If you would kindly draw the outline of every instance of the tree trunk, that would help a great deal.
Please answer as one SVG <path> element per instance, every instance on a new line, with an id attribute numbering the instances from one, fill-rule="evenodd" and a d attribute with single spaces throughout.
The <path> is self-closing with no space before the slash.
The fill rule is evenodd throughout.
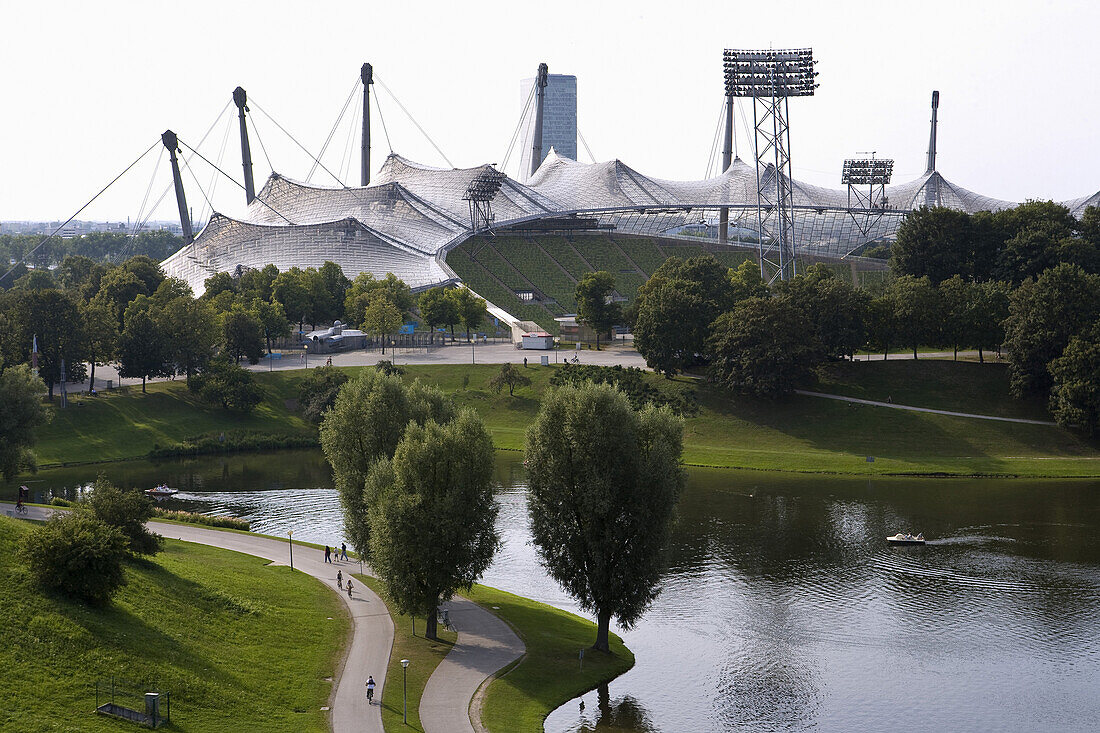
<path id="1" fill-rule="evenodd" d="M 610 653 L 609 644 L 609 625 L 612 613 L 601 611 L 597 615 L 597 635 L 596 640 L 592 647 L 595 650 L 606 652 Z"/>
<path id="2" fill-rule="evenodd" d="M 467 342 L 469 343 L 471 339 L 470 338 L 470 330 L 468 326 L 466 329 L 466 334 Z"/>
<path id="3" fill-rule="evenodd" d="M 915 361 L 918 357 L 917 352 L 917 347 L 915 344 L 913 347 L 913 357 Z"/>
<path id="4" fill-rule="evenodd" d="M 954 361 L 957 361 L 958 357 L 958 344 L 954 344 Z"/>
<path id="5" fill-rule="evenodd" d="M 981 346 L 980 345 L 978 349 L 979 351 L 979 363 L 984 363 L 984 359 L 983 350 Z"/>
<path id="6" fill-rule="evenodd" d="M 437 608 L 427 615 L 426 621 L 425 638 L 433 640 L 438 640 L 437 631 L 437 620 L 438 610 Z"/>
<path id="7" fill-rule="evenodd" d="M 89 392 L 94 391 L 94 381 L 95 369 L 96 363 L 93 356 L 91 360 L 91 365 L 89 385 Z"/>
<path id="8" fill-rule="evenodd" d="M 598 330 L 596 332 L 596 350 L 599 351 L 600 349 L 600 334 Z"/>
<path id="9" fill-rule="evenodd" d="M 143 375 L 142 380 L 143 378 L 142 385 L 142 391 L 144 395 L 146 392 L 146 375 Z"/>

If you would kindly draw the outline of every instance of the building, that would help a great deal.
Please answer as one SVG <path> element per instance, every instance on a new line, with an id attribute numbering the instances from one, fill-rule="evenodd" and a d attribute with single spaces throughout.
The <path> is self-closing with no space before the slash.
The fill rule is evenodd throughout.
<path id="1" fill-rule="evenodd" d="M 547 86 L 544 93 L 544 105 L 542 151 L 544 160 L 552 148 L 560 155 L 574 160 L 578 158 L 577 109 L 577 77 L 573 75 L 549 74 Z M 522 138 L 519 180 L 525 181 L 530 171 L 535 121 L 535 106 L 532 91 L 535 80 L 533 76 L 521 82 L 521 104 L 527 111 L 521 123 Z"/>

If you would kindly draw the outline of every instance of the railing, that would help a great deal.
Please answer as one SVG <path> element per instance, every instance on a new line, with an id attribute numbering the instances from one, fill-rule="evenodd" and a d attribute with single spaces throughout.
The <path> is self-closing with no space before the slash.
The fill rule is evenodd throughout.
<path id="1" fill-rule="evenodd" d="M 170 692 L 160 689 L 158 684 L 137 682 L 117 677 L 98 679 L 95 684 L 96 706 L 96 713 L 134 722 L 154 728 L 170 721 Z"/>

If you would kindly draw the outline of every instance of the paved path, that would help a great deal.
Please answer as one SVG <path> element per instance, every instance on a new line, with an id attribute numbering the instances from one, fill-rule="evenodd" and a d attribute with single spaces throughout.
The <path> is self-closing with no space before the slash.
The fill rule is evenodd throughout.
<path id="1" fill-rule="evenodd" d="M 881 407 L 959 417 L 1016 423 L 1052 426 L 1056 426 L 1056 422 L 1029 419 L 1002 417 L 951 411 L 895 404 L 890 402 L 875 401 L 824 393 L 802 390 L 794 390 L 797 394 Z"/>
<path id="2" fill-rule="evenodd" d="M 348 607 L 353 623 L 353 637 L 341 670 L 338 670 L 330 716 L 334 733 L 368 732 L 382 733 L 381 706 L 368 707 L 365 697 L 365 682 L 368 674 L 373 675 L 377 684 L 376 699 L 381 699 L 394 631 L 389 615 L 383 602 L 364 585 L 353 588 L 353 598 L 349 599 L 346 593 L 337 593 Z M 153 527 L 157 533 L 167 537 L 232 550 L 267 559 L 278 565 L 289 565 L 289 543 L 261 536 L 222 531 L 193 526 L 157 522 Z M 342 562 L 327 564 L 323 561 L 323 551 L 295 544 L 294 553 L 294 568 L 313 576 L 336 593 L 335 578 L 337 570 L 343 570 L 345 575 L 358 570 L 358 563 Z M 27 519 L 45 519 L 53 510 L 40 507 L 28 507 Z M 14 508 L 11 503 L 4 503 L 2 513 L 7 516 Z"/>
<path id="3" fill-rule="evenodd" d="M 504 621 L 471 601 L 457 596 L 443 607 L 448 609 L 450 622 L 458 632 L 457 642 L 451 651 L 438 666 L 426 684 L 419 710 L 420 718 L 426 733 L 475 733 L 469 716 L 471 700 L 483 682 L 494 673 L 523 655 L 525 651 L 524 644 Z"/>

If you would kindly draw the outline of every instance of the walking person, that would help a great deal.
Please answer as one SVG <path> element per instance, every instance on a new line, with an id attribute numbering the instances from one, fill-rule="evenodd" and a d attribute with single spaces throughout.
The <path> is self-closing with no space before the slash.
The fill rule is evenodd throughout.
<path id="1" fill-rule="evenodd" d="M 341 543 L 341 559 L 347 562 L 348 558 L 346 551 L 346 543 Z"/>
<path id="2" fill-rule="evenodd" d="M 366 696 L 368 701 L 368 705 L 373 705 L 373 696 L 376 684 L 372 676 L 368 676 L 368 679 L 366 683 Z"/>
<path id="3" fill-rule="evenodd" d="M 330 548 L 326 544 L 325 549 L 324 561 L 329 564 L 331 561 Z"/>

